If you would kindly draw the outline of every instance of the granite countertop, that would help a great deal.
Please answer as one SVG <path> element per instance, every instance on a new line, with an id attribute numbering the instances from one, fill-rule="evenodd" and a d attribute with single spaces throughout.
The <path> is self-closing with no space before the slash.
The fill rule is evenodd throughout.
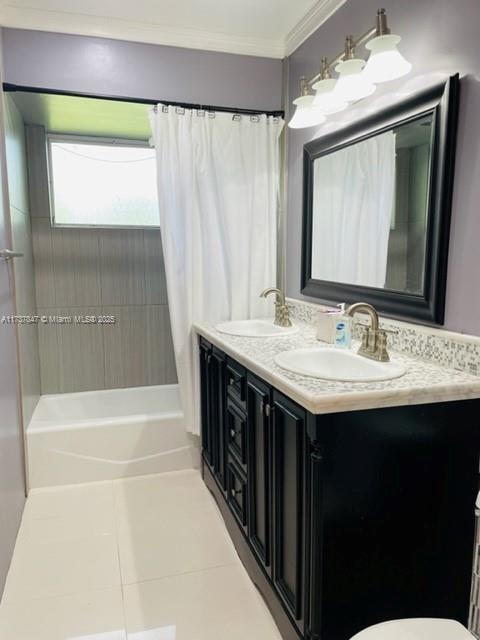
<path id="1" fill-rule="evenodd" d="M 300 332 L 279 338 L 258 338 L 231 336 L 217 331 L 213 325 L 205 323 L 194 324 L 195 331 L 241 364 L 312 413 L 318 414 L 396 406 L 422 404 L 467 399 L 480 398 L 480 376 L 476 376 L 389 350 L 392 361 L 403 364 L 407 370 L 406 375 L 393 380 L 369 383 L 332 381 L 295 374 L 281 368 L 274 361 L 274 357 L 281 352 L 300 348 L 333 346 L 316 340 L 314 326 L 296 321 Z"/>

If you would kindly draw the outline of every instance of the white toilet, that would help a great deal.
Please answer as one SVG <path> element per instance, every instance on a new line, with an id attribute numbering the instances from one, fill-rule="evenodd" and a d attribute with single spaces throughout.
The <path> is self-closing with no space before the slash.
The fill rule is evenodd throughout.
<path id="1" fill-rule="evenodd" d="M 411 619 L 405 619 L 389 621 L 372 626 L 360 632 L 351 638 L 351 640 L 474 640 L 474 636 L 462 625 L 456 621 L 444 619 L 422 618 L 413 618 Z"/>

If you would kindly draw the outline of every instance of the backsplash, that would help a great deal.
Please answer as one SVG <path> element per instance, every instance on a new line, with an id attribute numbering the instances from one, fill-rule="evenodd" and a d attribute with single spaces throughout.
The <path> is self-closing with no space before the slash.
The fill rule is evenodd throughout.
<path id="1" fill-rule="evenodd" d="M 407 354 L 412 357 L 416 358 L 475 375 L 480 375 L 480 337 L 460 334 L 436 328 L 390 319 L 380 318 L 380 326 L 388 332 L 388 345 L 391 350 Z M 287 299 L 291 317 L 301 322 L 314 323 L 320 310 L 330 308 L 325 305 L 309 303 L 293 299 Z M 363 322 L 356 317 L 353 327 L 353 337 L 359 340 Z"/>

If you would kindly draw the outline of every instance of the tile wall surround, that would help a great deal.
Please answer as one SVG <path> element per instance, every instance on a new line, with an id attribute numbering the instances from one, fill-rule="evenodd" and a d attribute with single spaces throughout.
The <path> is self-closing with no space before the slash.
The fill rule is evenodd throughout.
<path id="1" fill-rule="evenodd" d="M 44 128 L 36 125 L 27 125 L 27 139 L 37 310 L 39 315 L 73 316 L 78 315 L 114 315 L 117 323 L 106 325 L 38 325 L 42 394 L 57 393 L 173 383 L 177 380 L 168 309 L 165 274 L 159 229 L 73 229 L 51 228 Z"/>
<path id="2" fill-rule="evenodd" d="M 437 328 L 386 318 L 380 318 L 380 326 L 390 332 L 388 336 L 388 344 L 390 349 L 408 355 L 408 356 L 474 375 L 480 375 L 480 337 L 461 334 Z M 310 324 L 314 324 L 319 311 L 332 308 L 321 304 L 316 304 L 288 298 L 287 302 L 293 319 Z M 362 327 L 362 321 L 356 317 L 353 328 L 353 336 L 359 340 Z"/>
<path id="3" fill-rule="evenodd" d="M 25 133 L 23 120 L 10 95 L 5 96 L 5 130 L 8 180 L 10 207 L 10 216 L 12 228 L 12 245 L 14 249 L 23 253 L 23 257 L 13 261 L 13 269 L 15 288 L 15 303 L 16 313 L 20 315 L 34 315 L 36 311 L 32 235 L 28 187 Z M 38 341 L 38 330 L 36 325 L 19 325 L 17 329 L 22 399 L 22 410 L 24 426 L 28 425 L 40 395 L 40 371 Z"/>

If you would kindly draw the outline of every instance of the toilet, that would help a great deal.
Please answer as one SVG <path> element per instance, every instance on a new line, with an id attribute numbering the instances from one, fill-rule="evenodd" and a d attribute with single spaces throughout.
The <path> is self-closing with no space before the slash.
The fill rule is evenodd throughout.
<path id="1" fill-rule="evenodd" d="M 475 637 L 462 625 L 457 621 L 445 619 L 423 618 L 414 618 L 410 619 L 393 620 L 374 625 L 360 632 L 351 638 L 351 640 L 474 640 Z"/>

